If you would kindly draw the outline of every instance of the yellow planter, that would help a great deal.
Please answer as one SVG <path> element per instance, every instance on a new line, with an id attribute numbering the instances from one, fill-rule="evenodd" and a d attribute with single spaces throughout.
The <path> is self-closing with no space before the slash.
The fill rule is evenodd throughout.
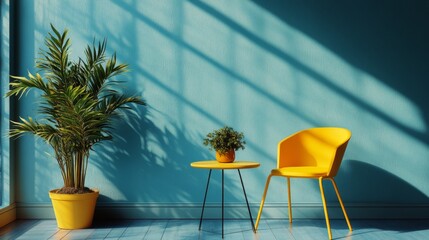
<path id="1" fill-rule="evenodd" d="M 78 229 L 90 227 L 92 223 L 96 202 L 100 191 L 96 190 L 92 193 L 78 194 L 61 194 L 55 193 L 56 189 L 49 192 L 57 222 L 58 227 L 62 229 Z"/>
<path id="2" fill-rule="evenodd" d="M 234 162 L 235 158 L 235 150 L 231 150 L 227 152 L 223 154 L 222 154 L 216 151 L 216 160 L 221 163 L 230 163 Z"/>

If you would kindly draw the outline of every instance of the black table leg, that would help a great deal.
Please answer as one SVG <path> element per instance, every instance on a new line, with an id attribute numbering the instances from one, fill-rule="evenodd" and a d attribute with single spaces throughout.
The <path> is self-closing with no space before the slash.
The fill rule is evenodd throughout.
<path id="1" fill-rule="evenodd" d="M 241 174 L 239 169 L 237 169 L 239 174 L 242 187 L 246 202 L 250 218 L 250 219 L 252 226 L 253 231 L 256 233 L 255 227 L 254 225 L 252 216 L 248 201 L 245 189 L 242 178 Z"/>
<path id="2" fill-rule="evenodd" d="M 253 231 L 256 232 L 250 208 L 248 201 L 247 196 L 243 182 L 240 170 L 238 169 L 237 169 L 239 174 L 240 180 L 245 198 L 252 227 Z M 207 181 L 207 183 L 204 197 L 202 210 L 199 225 L 199 230 L 201 230 L 202 220 L 204 212 L 206 200 L 207 195 L 211 176 L 212 170 L 213 169 L 210 169 Z M 224 169 L 222 169 L 222 240 L 224 237 Z"/>
<path id="3" fill-rule="evenodd" d="M 202 210 L 199 224 L 199 230 L 201 230 L 202 220 L 205 207 L 206 200 L 209 184 L 212 171 L 212 169 L 210 169 L 207 182 L 205 193 L 204 197 Z"/>
<path id="4" fill-rule="evenodd" d="M 224 237 L 224 171 L 222 168 L 222 240 Z"/>

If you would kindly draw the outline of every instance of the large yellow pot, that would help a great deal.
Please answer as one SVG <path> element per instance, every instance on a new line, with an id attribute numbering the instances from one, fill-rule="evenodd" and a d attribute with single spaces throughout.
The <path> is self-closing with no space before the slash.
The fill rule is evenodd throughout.
<path id="1" fill-rule="evenodd" d="M 62 229 L 78 229 L 91 227 L 96 203 L 99 193 L 98 189 L 91 193 L 79 194 L 64 194 L 54 193 L 57 191 L 52 189 L 49 193 L 53 206 L 55 215 L 57 222 L 58 227 Z"/>

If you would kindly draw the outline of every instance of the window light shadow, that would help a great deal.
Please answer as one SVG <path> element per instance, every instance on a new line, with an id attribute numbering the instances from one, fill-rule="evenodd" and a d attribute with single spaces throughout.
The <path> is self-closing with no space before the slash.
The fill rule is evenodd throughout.
<path id="1" fill-rule="evenodd" d="M 398 121 L 375 108 L 370 104 L 361 100 L 356 96 L 344 90 L 342 87 L 335 84 L 325 77 L 290 55 L 270 44 L 268 42 L 244 28 L 206 3 L 192 0 L 190 2 L 226 25 L 238 33 L 244 36 L 257 45 L 261 47 L 266 51 L 275 55 L 284 61 L 292 65 L 294 69 L 303 72 L 315 80 L 316 80 L 329 88 L 344 98 L 359 106 L 366 111 L 374 115 L 397 128 L 402 130 L 408 134 L 427 143 L 429 142 L 429 136 L 425 133 L 418 132 L 402 124 Z M 280 101 L 283 106 L 284 102 Z M 263 5 L 265 4 L 261 3 L 259 4 Z"/>

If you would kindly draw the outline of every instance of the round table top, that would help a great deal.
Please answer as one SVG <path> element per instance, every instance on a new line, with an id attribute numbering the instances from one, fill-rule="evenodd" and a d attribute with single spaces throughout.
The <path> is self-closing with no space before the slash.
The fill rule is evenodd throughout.
<path id="1" fill-rule="evenodd" d="M 209 160 L 205 161 L 201 161 L 193 162 L 191 163 L 191 167 L 197 168 L 214 169 L 241 169 L 252 168 L 256 168 L 260 166 L 260 163 L 256 162 L 246 161 L 235 161 L 231 163 L 221 163 L 215 160 Z"/>

